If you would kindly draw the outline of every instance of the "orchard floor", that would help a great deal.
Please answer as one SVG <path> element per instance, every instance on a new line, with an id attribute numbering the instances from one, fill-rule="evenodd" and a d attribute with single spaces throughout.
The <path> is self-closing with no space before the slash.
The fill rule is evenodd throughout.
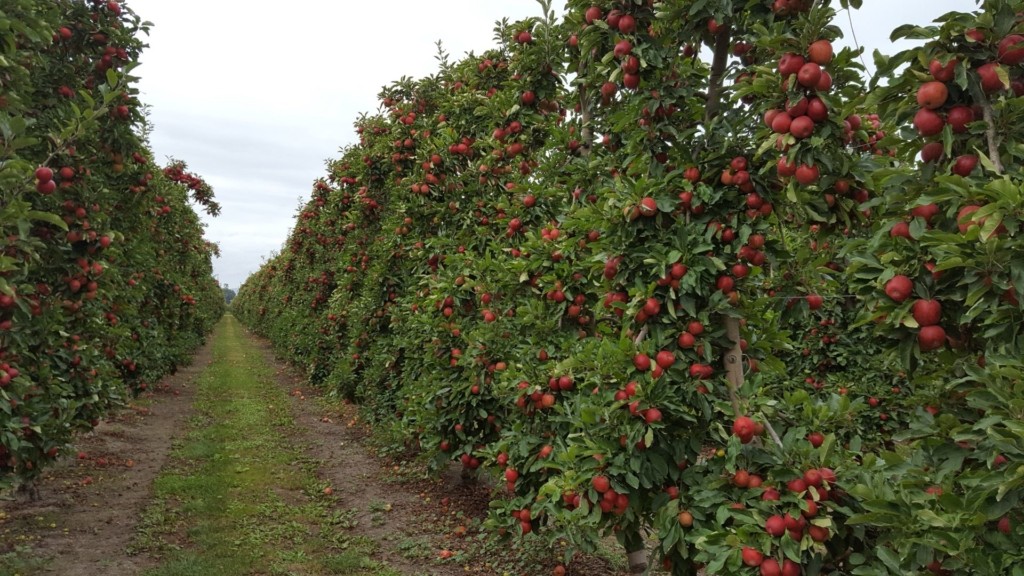
<path id="1" fill-rule="evenodd" d="M 489 490 L 484 484 L 463 484 L 455 472 L 442 479 L 427 479 L 418 463 L 377 454 L 355 406 L 325 399 L 297 373 L 277 360 L 267 344 L 247 333 L 232 316 L 225 317 L 193 362 L 84 436 L 39 484 L 41 500 L 0 499 L 0 576 L 58 575 L 62 576 L 281 575 L 417 576 L 466 574 L 528 576 L 551 574 L 555 559 L 534 545 L 489 542 L 478 530 L 486 514 Z M 621 568 L 603 557 L 576 557 L 566 573 L 592 576 L 619 575 Z"/>

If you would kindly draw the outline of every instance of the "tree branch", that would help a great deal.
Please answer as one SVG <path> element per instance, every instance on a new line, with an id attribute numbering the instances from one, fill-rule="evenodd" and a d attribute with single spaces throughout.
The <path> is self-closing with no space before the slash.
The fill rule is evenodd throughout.
<path id="1" fill-rule="evenodd" d="M 721 96 L 724 78 L 731 46 L 731 24 L 727 21 L 721 28 L 716 38 L 705 109 L 704 121 L 705 127 L 717 116 L 721 103 Z"/>
<path id="2" fill-rule="evenodd" d="M 992 106 L 988 99 L 984 98 L 981 103 L 984 119 L 986 123 L 986 136 L 988 147 L 988 155 L 996 170 L 997 174 L 1002 174 L 1004 170 L 1000 158 L 1000 148 L 1001 142 L 996 132 L 993 120 L 993 111 Z"/>
<path id="3" fill-rule="evenodd" d="M 742 365 L 742 350 L 740 344 L 740 325 L 738 318 L 726 317 L 724 321 L 725 325 L 727 338 L 732 342 L 732 346 L 726 353 L 724 358 L 727 375 L 729 396 L 733 407 L 735 417 L 739 418 L 742 414 L 738 395 L 738 391 L 742 386 L 744 379 Z"/>

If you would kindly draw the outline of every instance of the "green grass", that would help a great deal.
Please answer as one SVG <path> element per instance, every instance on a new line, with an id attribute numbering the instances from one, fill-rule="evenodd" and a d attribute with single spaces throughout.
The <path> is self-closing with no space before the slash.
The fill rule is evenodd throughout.
<path id="1" fill-rule="evenodd" d="M 309 575 L 394 576 L 398 573 L 371 559 L 377 548 L 376 542 L 350 534 L 355 524 L 353 511 L 339 509 L 332 498 L 322 494 L 323 484 L 316 477 L 317 462 L 307 458 L 289 437 L 295 425 L 289 412 L 290 398 L 274 381 L 274 373 L 231 315 L 226 316 L 214 336 L 213 362 L 199 377 L 195 416 L 190 421 L 187 437 L 174 448 L 172 462 L 154 482 L 154 499 L 145 512 L 130 553 L 146 553 L 163 561 L 159 567 L 146 572 L 144 576 L 224 576 L 256 574 L 285 575 Z"/>

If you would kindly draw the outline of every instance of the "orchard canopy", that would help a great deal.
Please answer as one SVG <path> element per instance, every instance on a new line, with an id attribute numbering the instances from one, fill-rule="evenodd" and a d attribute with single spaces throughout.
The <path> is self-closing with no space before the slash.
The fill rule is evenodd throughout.
<path id="1" fill-rule="evenodd" d="M 1024 0 L 978 0 L 925 26 L 893 24 L 892 38 L 914 41 L 906 52 L 869 54 L 839 46 L 836 20 L 861 0 L 568 0 L 564 15 L 542 0 L 534 18 L 496 24 L 494 47 L 456 59 L 441 51 L 437 73 L 384 86 L 378 110 L 356 119 L 357 138 L 315 183 L 283 248 L 244 283 L 231 305 L 233 313 L 307 373 L 310 382 L 357 401 L 391 450 L 418 453 L 439 471 L 453 464 L 494 486 L 487 523 L 496 536 L 550 546 L 567 560 L 616 538 L 635 572 L 660 569 L 675 575 L 1024 575 L 1024 192 Z M 147 144 L 148 127 L 131 75 L 147 24 L 118 2 L 6 0 L 0 11 L 0 219 L 6 244 L 0 264 L 0 482 L 30 486 L 42 467 L 107 409 L 185 361 L 225 306 L 209 262 L 217 248 L 203 240 L 195 205 L 218 212 L 210 187 L 180 161 L 159 169 Z"/>
<path id="2" fill-rule="evenodd" d="M 379 111 L 357 119 L 358 144 L 346 148 L 315 184 L 284 247 L 241 287 L 232 309 L 319 384 L 360 401 L 377 424 L 442 467 L 453 460 L 496 483 L 489 524 L 507 538 L 567 539 L 579 550 L 591 550 L 604 535 L 617 536 L 638 571 L 646 564 L 645 547 L 674 574 L 835 574 L 1024 574 L 1024 384 L 1022 378 L 1024 87 L 1024 2 L 988 0 L 944 16 L 932 26 L 896 26 L 892 38 L 916 40 L 916 48 L 893 55 L 835 49 L 837 11 L 858 7 L 860 1 L 763 0 L 571 1 L 561 16 L 542 3 L 536 18 L 497 24 L 495 47 L 455 60 L 442 52 L 436 74 L 383 87 Z"/>
<path id="3" fill-rule="evenodd" d="M 117 2 L 5 0 L 0 8 L 0 225 L 3 247 L 0 257 L 0 490 L 16 485 L 34 494 L 36 478 L 68 448 L 74 433 L 91 430 L 107 412 L 190 360 L 193 352 L 224 310 L 224 296 L 211 273 L 217 246 L 206 241 L 196 207 L 215 215 L 219 210 L 210 187 L 178 160 L 158 167 L 147 142 L 148 127 L 132 73 L 144 44 L 140 38 L 147 25 Z"/>

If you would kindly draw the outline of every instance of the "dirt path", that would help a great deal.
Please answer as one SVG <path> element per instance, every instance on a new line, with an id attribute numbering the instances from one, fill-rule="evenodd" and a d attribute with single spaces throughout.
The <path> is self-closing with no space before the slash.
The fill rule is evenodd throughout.
<path id="1" fill-rule="evenodd" d="M 80 438 L 72 455 L 48 472 L 41 484 L 42 502 L 0 501 L 0 576 L 60 575 L 65 576 L 263 575 L 444 576 L 459 574 L 549 574 L 554 561 L 533 547 L 515 543 L 491 544 L 478 537 L 490 493 L 484 485 L 462 485 L 456 475 L 429 481 L 415 463 L 381 457 L 366 443 L 368 432 L 351 404 L 323 399 L 297 372 L 277 361 L 267 343 L 248 335 L 232 317 L 221 323 L 191 366 L 164 380 L 149 394 L 99 426 L 94 434 Z M 616 575 L 605 561 L 591 558 L 573 562 L 569 574 Z M 257 429 L 216 431 L 234 417 L 255 418 Z M 190 483 L 221 475 L 223 484 L 197 487 Z M 239 548 L 252 550 L 245 560 L 228 569 Z M 194 492 L 219 491 L 212 504 L 203 502 Z M 251 377 L 251 388 L 230 388 Z M 223 390 L 211 382 L 218 379 L 230 381 Z M 239 347 L 226 352 L 227 339 Z M 269 435 L 260 440 L 254 431 L 267 431 Z"/>
<path id="2" fill-rule="evenodd" d="M 0 501 L 0 558 L 6 558 L 7 563 L 0 562 L 0 575 L 59 574 L 63 576 L 110 574 L 135 574 L 147 565 L 146 559 L 124 555 L 134 536 L 140 512 L 149 500 L 151 484 L 167 461 L 173 439 L 179 436 L 191 408 L 196 379 L 211 360 L 211 344 L 207 343 L 196 354 L 191 365 L 166 378 L 123 410 L 101 422 L 91 434 L 80 436 L 70 454 L 45 474 L 39 486 L 41 499 L 35 502 L 17 501 Z"/>

